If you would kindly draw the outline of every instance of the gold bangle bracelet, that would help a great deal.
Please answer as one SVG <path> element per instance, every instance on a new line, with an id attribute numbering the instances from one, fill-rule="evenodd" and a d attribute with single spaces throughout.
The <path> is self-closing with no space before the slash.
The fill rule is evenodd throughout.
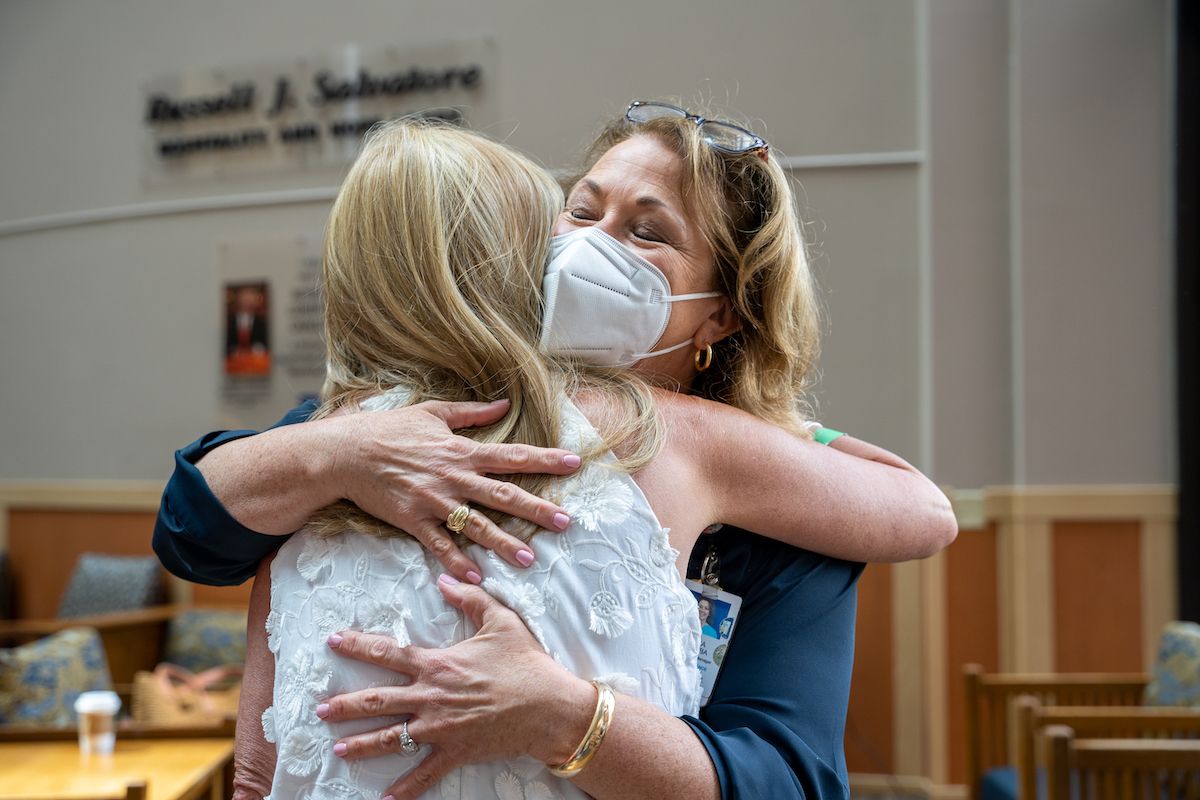
<path id="1" fill-rule="evenodd" d="M 596 708 L 590 725 L 584 737 L 569 759 L 559 766 L 547 765 L 554 776 L 568 778 L 578 774 L 593 758 L 611 724 L 615 708 L 615 693 L 607 684 L 592 679 L 591 684 L 597 689 L 598 694 Z"/>

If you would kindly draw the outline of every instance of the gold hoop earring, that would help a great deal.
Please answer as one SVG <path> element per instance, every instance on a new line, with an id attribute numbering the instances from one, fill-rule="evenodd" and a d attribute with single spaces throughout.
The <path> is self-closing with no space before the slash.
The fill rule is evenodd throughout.
<path id="1" fill-rule="evenodd" d="M 696 371 L 701 372 L 705 371 L 711 367 L 713 359 L 713 349 L 711 344 L 707 344 L 704 349 L 696 349 L 694 356 L 694 360 Z"/>

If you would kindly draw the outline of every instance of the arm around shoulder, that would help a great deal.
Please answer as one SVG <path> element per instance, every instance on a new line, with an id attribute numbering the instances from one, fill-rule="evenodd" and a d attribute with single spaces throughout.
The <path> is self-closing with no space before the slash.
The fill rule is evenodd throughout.
<path id="1" fill-rule="evenodd" d="M 283 542 L 281 538 L 261 533 L 245 525 L 227 509 L 222 500 L 212 489 L 198 463 L 229 445 L 258 437 L 253 430 L 208 433 L 175 453 L 174 471 L 164 490 L 154 528 L 153 548 L 165 567 L 174 574 L 187 580 L 212 585 L 238 585 L 253 575 L 257 564 Z M 276 429 L 306 420 L 316 406 L 310 401 L 294 409 L 277 424 Z"/>
<path id="2" fill-rule="evenodd" d="M 929 479 L 897 455 L 844 435 L 825 445 L 801 438 L 733 407 L 692 398 L 674 408 L 674 425 L 690 430 L 694 458 L 704 466 L 703 477 L 720 517 L 712 521 L 732 524 L 793 545 L 844 560 L 890 562 L 927 557 L 949 545 L 957 534 L 957 524 L 947 498 Z"/>

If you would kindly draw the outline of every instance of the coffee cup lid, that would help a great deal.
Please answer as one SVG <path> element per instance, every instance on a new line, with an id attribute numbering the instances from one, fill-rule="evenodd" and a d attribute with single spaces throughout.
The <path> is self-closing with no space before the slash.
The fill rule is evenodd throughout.
<path id="1" fill-rule="evenodd" d="M 117 693 L 110 691 L 90 691 L 81 693 L 75 701 L 74 706 L 76 713 L 105 713 L 116 714 L 122 705 Z"/>

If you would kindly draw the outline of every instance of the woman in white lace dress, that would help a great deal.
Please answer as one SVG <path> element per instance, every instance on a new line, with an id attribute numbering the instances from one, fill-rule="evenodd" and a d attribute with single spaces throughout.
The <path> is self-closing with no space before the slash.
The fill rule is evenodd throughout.
<path id="1" fill-rule="evenodd" d="M 321 415 L 376 412 L 430 400 L 508 399 L 512 409 L 501 422 L 475 432 L 479 440 L 557 446 L 583 454 L 583 468 L 566 480 L 521 475 L 522 488 L 551 498 L 570 514 L 570 527 L 560 536 L 541 535 L 513 520 L 501 520 L 534 554 L 534 566 L 520 571 L 473 544 L 467 550 L 481 568 L 483 587 L 519 614 L 548 657 L 566 670 L 678 715 L 697 711 L 699 626 L 695 602 L 679 578 L 679 552 L 688 553 L 704 526 L 717 519 L 788 540 L 812 508 L 789 498 L 793 469 L 811 445 L 739 410 L 654 390 L 631 372 L 583 367 L 573 361 L 548 359 L 537 345 L 541 325 L 543 272 L 562 195 L 547 173 L 504 146 L 461 130 L 402 122 L 373 133 L 339 193 L 327 230 L 324 281 L 329 368 Z M 281 550 L 255 585 L 244 709 L 267 706 L 264 687 L 274 684 L 270 706 L 262 712 L 262 734 L 239 727 L 239 794 L 247 797 L 268 785 L 274 798 L 379 797 L 395 780 L 420 762 L 426 752 L 360 761 L 342 760 L 334 742 L 379 727 L 379 719 L 327 723 L 318 717 L 323 699 L 355 690 L 399 683 L 397 673 L 337 658 L 329 646 L 342 629 L 388 634 L 401 646 L 444 647 L 473 636 L 473 621 L 445 602 L 438 588 L 440 565 L 419 543 L 344 502 L 319 512 Z M 428 793 L 430 797 L 552 798 L 585 796 L 569 780 L 553 777 L 547 767 L 567 760 L 571 752 L 540 752 L 528 742 L 513 741 L 511 759 L 458 768 Z M 852 540 L 826 547 L 842 557 L 862 557 L 863 544 Z M 714 448 L 725 456 L 717 466 L 703 463 Z M 269 615 L 263 601 L 269 583 Z"/>

